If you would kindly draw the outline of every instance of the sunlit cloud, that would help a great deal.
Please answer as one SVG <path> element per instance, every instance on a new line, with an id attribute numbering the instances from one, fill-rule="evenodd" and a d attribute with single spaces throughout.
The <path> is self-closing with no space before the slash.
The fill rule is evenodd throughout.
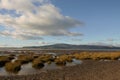
<path id="1" fill-rule="evenodd" d="M 14 14 L 10 13 L 4 14 L 0 14 L 0 25 L 4 26 L 5 28 L 5 30 L 0 32 L 0 35 L 5 36 L 9 36 L 13 38 L 20 39 L 32 40 L 37 39 L 43 39 L 42 35 L 43 36 L 81 36 L 82 34 L 78 32 L 73 32 L 69 30 L 71 29 L 80 26 L 82 23 L 80 21 L 70 17 L 71 16 L 65 16 L 60 12 L 59 8 L 58 8 L 51 3 L 50 0 L 0 0 L 0 10 L 5 9 L 7 11 L 13 10 L 14 12 Z"/>

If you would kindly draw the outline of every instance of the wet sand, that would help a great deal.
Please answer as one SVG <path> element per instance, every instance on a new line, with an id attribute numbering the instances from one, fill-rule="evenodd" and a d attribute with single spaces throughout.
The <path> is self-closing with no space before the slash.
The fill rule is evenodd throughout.
<path id="1" fill-rule="evenodd" d="M 0 76 L 0 80 L 120 80 L 120 61 L 96 61 L 88 60 L 86 61 L 85 61 L 81 64 L 74 66 L 67 67 L 63 67 L 62 69 L 51 70 L 47 70 L 42 72 L 40 72 L 36 74 L 29 75 L 23 76 L 25 75 L 21 76 L 23 75 L 17 76 Z"/>

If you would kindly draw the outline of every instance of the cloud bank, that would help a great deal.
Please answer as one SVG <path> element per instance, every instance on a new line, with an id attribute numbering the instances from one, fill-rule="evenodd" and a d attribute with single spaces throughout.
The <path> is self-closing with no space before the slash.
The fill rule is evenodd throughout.
<path id="1" fill-rule="evenodd" d="M 71 29 L 81 25 L 81 22 L 75 19 L 68 16 L 65 16 L 61 14 L 59 8 L 58 8 L 51 3 L 50 0 L 0 0 L 0 8 L 1 12 L 3 10 L 8 11 L 3 13 L 5 14 L 1 14 L 0 12 L 0 25 L 4 26 L 5 29 L 4 30 L 0 32 L 0 35 L 5 36 L 9 36 L 13 38 L 21 39 L 25 39 L 29 40 L 33 39 L 42 39 L 42 36 L 79 36 L 83 34 L 77 32 L 73 32 L 69 30 Z M 7 13 L 8 12 L 10 13 Z"/>

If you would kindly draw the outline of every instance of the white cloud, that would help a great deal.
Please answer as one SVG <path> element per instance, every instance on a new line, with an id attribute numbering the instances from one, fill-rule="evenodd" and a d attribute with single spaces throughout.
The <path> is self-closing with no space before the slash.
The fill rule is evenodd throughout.
<path id="1" fill-rule="evenodd" d="M 13 10 L 15 10 L 16 14 L 21 15 L 14 17 L 10 15 L 12 14 L 0 14 L 0 24 L 4 26 L 5 26 L 5 30 L 1 32 L 0 33 L 2 35 L 7 36 L 11 36 L 12 38 L 27 39 L 39 39 L 43 38 L 40 36 L 78 36 L 82 35 L 81 33 L 73 32 L 70 31 L 70 29 L 81 25 L 81 22 L 68 16 L 66 16 L 62 15 L 57 7 L 52 4 L 51 4 L 50 0 L 1 0 L 0 3 L 0 9 Z M 37 3 L 37 5 L 34 4 Z"/>

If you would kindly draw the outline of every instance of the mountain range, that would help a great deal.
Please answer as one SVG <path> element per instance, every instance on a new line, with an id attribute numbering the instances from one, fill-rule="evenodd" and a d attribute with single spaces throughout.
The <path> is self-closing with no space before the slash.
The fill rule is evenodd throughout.
<path id="1" fill-rule="evenodd" d="M 22 48 L 34 48 L 47 49 L 120 49 L 120 47 L 111 46 L 107 46 L 95 45 L 80 45 L 66 44 L 55 44 L 51 45 L 39 46 L 27 46 Z"/>

